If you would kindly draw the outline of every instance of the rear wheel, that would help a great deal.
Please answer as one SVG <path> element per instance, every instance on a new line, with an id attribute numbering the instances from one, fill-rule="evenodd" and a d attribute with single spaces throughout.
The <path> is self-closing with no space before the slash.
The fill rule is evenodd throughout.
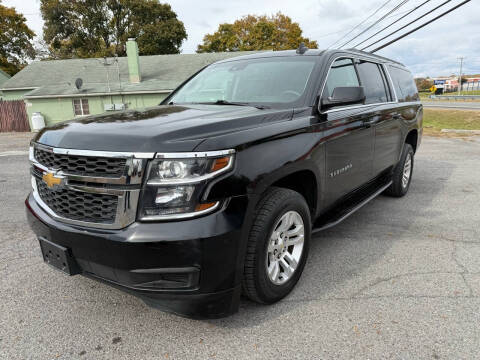
<path id="1" fill-rule="evenodd" d="M 243 293 L 253 301 L 266 304 L 275 302 L 286 296 L 294 287 L 301 275 L 308 255 L 311 227 L 310 212 L 305 200 L 299 193 L 288 189 L 278 188 L 273 188 L 268 190 L 257 206 L 255 217 L 249 236 L 242 283 Z"/>
<path id="2" fill-rule="evenodd" d="M 392 177 L 392 185 L 384 192 L 388 195 L 396 197 L 401 197 L 405 195 L 408 191 L 410 185 L 413 172 L 414 158 L 414 153 L 413 149 L 411 145 L 406 143 L 404 145 L 400 161 L 395 168 Z"/>

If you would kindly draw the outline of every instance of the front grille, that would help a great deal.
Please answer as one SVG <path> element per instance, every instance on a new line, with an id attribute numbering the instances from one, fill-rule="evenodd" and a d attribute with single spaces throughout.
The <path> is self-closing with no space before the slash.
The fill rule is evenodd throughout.
<path id="1" fill-rule="evenodd" d="M 34 152 L 35 159 L 41 164 L 50 169 L 60 170 L 67 174 L 84 176 L 97 177 L 120 178 L 124 173 L 126 164 L 126 160 L 121 158 L 95 157 L 72 155 L 58 154 L 35 147 Z"/>
<path id="2" fill-rule="evenodd" d="M 113 195 L 82 192 L 61 188 L 48 188 L 42 180 L 36 179 L 38 193 L 43 202 L 57 215 L 69 219 L 85 222 L 112 224 L 114 223 L 117 209 L 118 197 Z"/>

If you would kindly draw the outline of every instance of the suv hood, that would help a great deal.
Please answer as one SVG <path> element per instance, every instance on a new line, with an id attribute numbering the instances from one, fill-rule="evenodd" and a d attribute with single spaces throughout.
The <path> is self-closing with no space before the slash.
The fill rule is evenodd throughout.
<path id="1" fill-rule="evenodd" d="M 247 106 L 217 105 L 163 105 L 157 107 L 91 116 L 64 122 L 42 129 L 35 137 L 34 141 L 54 147 L 89 150 L 118 151 L 129 152 L 172 152 L 193 151 L 204 139 L 243 130 L 265 126 L 272 123 L 292 119 L 292 110 L 259 109 Z"/>

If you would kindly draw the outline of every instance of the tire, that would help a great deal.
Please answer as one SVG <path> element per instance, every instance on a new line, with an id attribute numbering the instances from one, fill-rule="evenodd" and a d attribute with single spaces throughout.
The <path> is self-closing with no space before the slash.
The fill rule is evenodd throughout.
<path id="1" fill-rule="evenodd" d="M 270 304 L 280 300 L 290 293 L 298 281 L 303 271 L 308 255 L 311 233 L 311 220 L 309 208 L 304 198 L 297 192 L 287 189 L 274 187 L 269 189 L 259 202 L 256 208 L 253 223 L 249 233 L 242 283 L 243 294 L 257 303 Z M 302 247 L 301 225 L 303 221 L 303 243 Z M 290 221 L 292 225 L 288 228 Z"/>
<path id="2" fill-rule="evenodd" d="M 402 197 L 408 192 L 412 177 L 413 173 L 414 161 L 414 152 L 412 146 L 409 144 L 405 143 L 403 148 L 402 153 L 400 160 L 396 166 L 393 173 L 392 178 L 392 184 L 385 192 L 387 195 L 395 197 Z M 406 171 L 407 171 L 407 167 L 409 167 L 408 176 L 407 180 L 404 177 Z M 410 159 L 410 162 L 407 160 Z"/>

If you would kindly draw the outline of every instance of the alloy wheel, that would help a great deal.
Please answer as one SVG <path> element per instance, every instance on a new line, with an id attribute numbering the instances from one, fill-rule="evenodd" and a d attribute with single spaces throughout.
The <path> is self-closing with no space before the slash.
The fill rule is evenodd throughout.
<path id="1" fill-rule="evenodd" d="M 412 170 L 412 156 L 409 152 L 406 157 L 403 172 L 402 180 L 402 184 L 403 188 L 407 188 L 410 178 Z"/>
<path id="2" fill-rule="evenodd" d="M 303 219 L 299 213 L 295 211 L 288 211 L 279 219 L 270 235 L 267 251 L 266 267 L 267 275 L 270 281 L 277 285 L 281 285 L 288 281 L 294 273 L 300 261 L 303 252 L 305 231 Z"/>

